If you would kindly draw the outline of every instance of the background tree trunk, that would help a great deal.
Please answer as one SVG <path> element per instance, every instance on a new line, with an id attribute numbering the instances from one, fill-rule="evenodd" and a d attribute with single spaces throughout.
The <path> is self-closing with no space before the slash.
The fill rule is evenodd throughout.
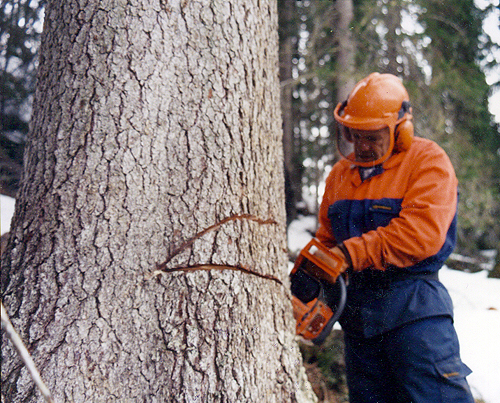
<path id="1" fill-rule="evenodd" d="M 302 197 L 302 168 L 297 162 L 297 150 L 294 131 L 295 124 L 296 124 L 293 107 L 293 91 L 295 86 L 293 80 L 293 59 L 296 48 L 297 35 L 296 30 L 296 25 L 297 14 L 295 4 L 295 0 L 283 0 L 278 2 L 279 12 L 280 43 L 279 50 L 279 66 L 280 64 L 279 76 L 281 84 L 281 108 L 283 124 L 283 140 L 284 158 L 285 188 L 287 223 L 289 223 L 297 217 L 297 203 L 301 201 Z"/>
<path id="2" fill-rule="evenodd" d="M 351 26 L 354 15 L 353 5 L 352 0 L 336 0 L 337 15 L 339 19 L 336 32 L 338 49 L 337 60 L 338 65 L 337 86 L 337 101 L 342 102 L 347 99 L 356 82 L 355 75 L 355 66 L 356 48 L 355 41 L 351 32 Z M 335 108 L 336 104 L 332 106 Z"/>
<path id="3" fill-rule="evenodd" d="M 89 1 L 84 9 L 78 1 L 50 1 L 47 7 L 34 112 L 25 158 L 25 171 L 13 221 L 10 242 L 2 261 L 2 298 L 14 324 L 29 347 L 44 379 L 57 402 L 213 402 L 283 402 L 312 400 L 294 337 L 286 271 L 283 166 L 279 104 L 276 9 L 273 1 Z M 9 344 L 2 339 L 2 400 L 20 402 L 42 400 Z M 185 242 L 199 233 L 194 243 Z"/>

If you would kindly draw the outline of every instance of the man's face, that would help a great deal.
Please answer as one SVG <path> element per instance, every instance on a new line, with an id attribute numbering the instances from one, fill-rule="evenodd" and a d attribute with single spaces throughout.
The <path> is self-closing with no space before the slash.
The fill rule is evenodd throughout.
<path id="1" fill-rule="evenodd" d="M 368 162 L 375 161 L 384 156 L 388 150 L 390 145 L 390 132 L 389 128 L 384 128 L 380 130 L 370 131 L 352 129 L 349 130 L 354 146 L 355 161 L 359 162 Z"/>

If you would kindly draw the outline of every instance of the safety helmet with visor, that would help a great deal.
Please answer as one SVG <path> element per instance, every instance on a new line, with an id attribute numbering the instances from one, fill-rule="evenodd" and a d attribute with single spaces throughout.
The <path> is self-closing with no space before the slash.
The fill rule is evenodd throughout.
<path id="1" fill-rule="evenodd" d="M 397 148 L 402 150 L 410 146 L 413 135 L 413 126 L 411 122 L 412 117 L 408 94 L 400 79 L 391 74 L 372 73 L 356 85 L 345 102 L 338 104 L 334 112 L 334 116 L 338 124 L 337 137 L 337 146 L 341 155 L 357 165 L 363 167 L 373 167 L 386 161 Z M 351 134 L 351 130 L 372 132 L 381 130 L 389 128 L 389 140 L 385 152 L 375 157 L 373 161 L 360 161 L 357 157 L 355 151 L 355 140 Z"/>

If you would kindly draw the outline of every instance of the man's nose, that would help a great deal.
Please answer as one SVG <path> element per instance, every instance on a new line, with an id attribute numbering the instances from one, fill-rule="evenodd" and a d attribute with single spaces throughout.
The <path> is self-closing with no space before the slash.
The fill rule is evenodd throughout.
<path id="1" fill-rule="evenodd" d="M 363 150 L 369 150 L 370 146 L 368 142 L 363 140 L 358 140 L 357 143 L 358 149 Z"/>

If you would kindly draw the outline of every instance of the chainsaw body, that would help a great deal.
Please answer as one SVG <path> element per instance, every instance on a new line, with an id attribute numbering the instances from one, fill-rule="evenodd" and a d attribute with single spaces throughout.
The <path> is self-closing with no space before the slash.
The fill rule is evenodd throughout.
<path id="1" fill-rule="evenodd" d="M 290 274 L 292 297 L 292 302 L 296 324 L 296 333 L 316 344 L 321 344 L 332 330 L 334 324 L 340 316 L 345 305 L 346 295 L 346 286 L 340 271 L 343 262 L 341 258 L 334 254 L 314 237 L 300 253 Z M 328 262 L 322 259 L 320 254 L 314 254 L 319 249 L 330 257 Z"/>

